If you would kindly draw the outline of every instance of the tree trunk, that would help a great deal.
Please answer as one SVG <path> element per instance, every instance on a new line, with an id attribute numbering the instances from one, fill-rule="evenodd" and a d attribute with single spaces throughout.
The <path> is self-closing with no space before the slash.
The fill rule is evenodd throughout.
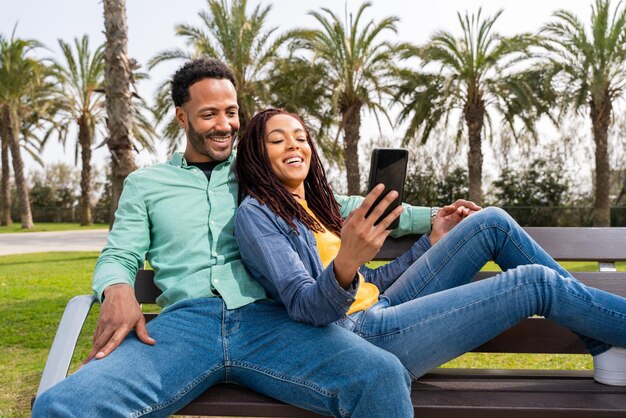
<path id="1" fill-rule="evenodd" d="M 20 122 L 17 113 L 5 107 L 5 118 L 3 118 L 8 134 L 14 173 L 15 183 L 19 202 L 21 222 L 23 229 L 32 229 L 34 226 L 27 187 L 24 174 L 24 168 L 19 141 L 19 130 Z"/>
<path id="2" fill-rule="evenodd" d="M 80 225 L 83 226 L 93 225 L 93 220 L 91 206 L 91 156 L 92 134 L 90 125 L 86 117 L 83 115 L 79 121 L 79 142 L 81 149 L 81 158 L 82 162 L 81 179 L 80 218 Z"/>
<path id="3" fill-rule="evenodd" d="M 240 126 L 238 133 L 239 132 L 238 136 L 241 137 L 247 128 L 248 125 L 251 119 L 251 116 L 246 107 L 243 103 L 239 103 L 239 109 L 238 113 Z"/>
<path id="4" fill-rule="evenodd" d="M 125 0 L 103 0 L 106 42 L 105 57 L 105 84 L 107 115 L 107 124 L 109 136 L 106 142 L 111 154 L 112 194 L 110 220 L 112 224 L 125 177 L 137 168 L 132 154 L 133 148 L 130 136 L 132 124 L 131 97 L 130 89 L 131 71 L 127 54 L 127 33 Z"/>
<path id="5" fill-rule="evenodd" d="M 11 201 L 10 178 L 9 155 L 9 139 L 6 122 L 7 122 L 4 117 L 4 110 L 3 108 L 0 118 L 0 129 L 1 151 L 2 176 L 1 181 L 1 188 L 0 192 L 1 196 L 0 208 L 1 212 L 0 225 L 5 226 L 10 226 L 13 222 L 11 216 Z"/>
<path id="6" fill-rule="evenodd" d="M 482 143 L 482 131 L 484 120 L 484 113 L 485 109 L 483 100 L 479 93 L 469 94 L 469 99 L 465 106 L 464 113 L 465 120 L 468 128 L 469 140 L 468 165 L 469 193 L 469 199 L 479 205 L 482 205 L 482 166 L 483 162 Z"/>
<path id="7" fill-rule="evenodd" d="M 610 201 L 609 197 L 610 181 L 610 169 L 608 153 L 608 131 L 610 123 L 612 110 L 612 105 L 608 97 L 608 93 L 605 93 L 605 97 L 601 105 L 597 107 L 591 99 L 590 108 L 590 114 L 592 121 L 592 128 L 595 145 L 595 178 L 594 191 L 595 197 L 593 211 L 593 226 L 602 227 L 610 226 Z"/>
<path id="8" fill-rule="evenodd" d="M 361 117 L 360 112 L 362 105 L 359 103 L 349 106 L 343 114 L 343 126 L 345 135 L 344 140 L 344 162 L 346 167 L 348 192 L 349 195 L 358 195 L 361 193 L 360 182 L 360 171 L 358 153 L 358 146 L 360 138 L 360 133 Z"/>

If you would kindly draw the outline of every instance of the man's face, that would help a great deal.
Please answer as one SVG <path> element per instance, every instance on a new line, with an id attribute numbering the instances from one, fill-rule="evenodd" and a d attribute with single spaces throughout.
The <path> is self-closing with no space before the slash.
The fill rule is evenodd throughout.
<path id="1" fill-rule="evenodd" d="M 237 97 L 236 91 L 232 83 L 226 79 L 214 79 L 206 78 L 193 84 L 189 87 L 190 99 L 180 107 L 176 107 L 176 117 L 180 126 L 185 130 L 187 138 L 187 145 L 184 158 L 189 162 L 225 161 L 231 154 L 235 136 L 239 128 Z"/>

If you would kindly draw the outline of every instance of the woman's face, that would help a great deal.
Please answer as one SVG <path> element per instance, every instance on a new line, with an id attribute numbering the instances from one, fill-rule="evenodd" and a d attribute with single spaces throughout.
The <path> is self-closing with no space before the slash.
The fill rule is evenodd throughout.
<path id="1" fill-rule="evenodd" d="M 304 200 L 304 181 L 309 171 L 311 156 L 311 147 L 307 140 L 305 130 L 298 120 L 289 115 L 280 114 L 272 117 L 266 122 L 265 132 L 266 148 L 272 171 L 291 193 L 297 194 L 300 198 Z"/>

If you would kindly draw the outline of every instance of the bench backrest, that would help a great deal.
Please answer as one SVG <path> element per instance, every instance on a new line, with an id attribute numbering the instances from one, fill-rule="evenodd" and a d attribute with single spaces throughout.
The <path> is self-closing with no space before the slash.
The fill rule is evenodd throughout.
<path id="1" fill-rule="evenodd" d="M 534 227 L 525 229 L 552 257 L 559 261 L 599 261 L 599 268 L 593 267 L 595 271 L 575 272 L 574 276 L 586 284 L 600 289 L 626 297 L 626 272 L 616 272 L 615 263 L 626 261 L 626 228 L 586 228 Z M 576 335 L 550 321 L 539 318 L 530 318 L 473 351 L 486 352 L 538 353 L 588 353 Z M 153 303 L 161 292 L 154 284 L 152 270 L 140 270 L 137 275 L 135 289 L 137 298 L 140 303 Z M 377 260 L 389 260 L 397 257 L 410 248 L 419 236 L 408 236 L 397 239 L 389 238 L 377 256 Z M 480 280 L 494 275 L 497 272 L 480 272 L 475 279 Z"/>

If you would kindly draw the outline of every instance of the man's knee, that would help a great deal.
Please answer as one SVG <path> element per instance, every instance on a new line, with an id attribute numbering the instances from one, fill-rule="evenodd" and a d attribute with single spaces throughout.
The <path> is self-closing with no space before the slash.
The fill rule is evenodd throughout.
<path id="1" fill-rule="evenodd" d="M 375 380 L 380 387 L 394 388 L 394 390 L 401 390 L 401 388 L 410 389 L 411 381 L 411 377 L 407 370 L 396 356 L 384 350 L 380 350 L 373 364 L 368 365 L 374 376 L 370 376 L 370 378 Z"/>
<path id="2" fill-rule="evenodd" d="M 408 372 L 396 356 L 383 350 L 379 351 L 374 364 L 369 363 L 365 366 L 368 373 L 359 373 L 362 379 L 359 385 L 362 389 L 360 398 L 365 401 L 354 411 L 353 416 L 383 417 L 413 417 L 413 410 L 410 393 L 411 383 L 411 378 Z"/>
<path id="3" fill-rule="evenodd" d="M 53 387 L 36 397 L 32 410 L 32 417 L 36 418 L 39 417 L 69 417 L 74 416 L 67 409 L 67 403 L 62 400 L 60 394 L 57 393 L 56 387 Z"/>
<path id="4" fill-rule="evenodd" d="M 32 410 L 32 417 L 61 417 L 65 418 L 90 416 L 99 415 L 103 416 L 109 413 L 105 408 L 111 401 L 107 396 L 102 394 L 102 385 L 90 385 L 80 380 L 74 379 L 73 375 L 63 380 L 36 397 Z"/>

